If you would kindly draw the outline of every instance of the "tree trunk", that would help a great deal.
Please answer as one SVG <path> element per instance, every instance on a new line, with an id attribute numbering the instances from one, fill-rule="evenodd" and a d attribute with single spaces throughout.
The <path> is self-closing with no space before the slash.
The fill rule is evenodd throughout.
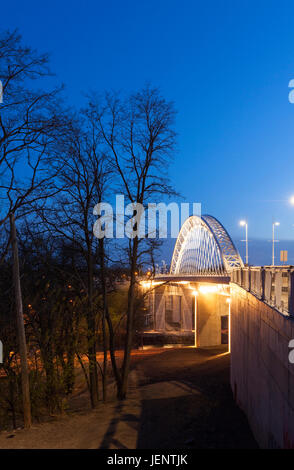
<path id="1" fill-rule="evenodd" d="M 46 345 L 45 349 L 42 353 L 43 359 L 43 365 L 45 370 L 46 380 L 46 387 L 45 391 L 46 395 L 46 402 L 48 410 L 50 414 L 54 414 L 56 410 L 60 408 L 59 403 L 59 397 L 57 391 L 57 378 L 55 372 L 53 357 L 53 353 L 50 346 Z"/>
<path id="2" fill-rule="evenodd" d="M 93 408 L 97 407 L 99 398 L 98 389 L 98 375 L 96 355 L 96 328 L 95 315 L 93 307 L 93 263 L 91 249 L 89 245 L 88 250 L 88 307 L 87 318 L 88 340 L 89 373 L 90 395 L 92 409 Z"/>
<path id="3" fill-rule="evenodd" d="M 138 241 L 138 237 L 134 238 L 132 254 L 131 267 L 131 277 L 129 289 L 128 294 L 128 299 L 127 322 L 126 333 L 124 353 L 124 357 L 122 371 L 122 381 L 120 389 L 118 391 L 118 397 L 121 401 L 126 398 L 128 383 L 128 379 L 130 367 L 130 358 L 132 345 L 133 335 L 134 311 L 134 305 L 136 290 L 135 291 L 136 277 L 135 275 L 137 263 Z"/>
<path id="4" fill-rule="evenodd" d="M 112 321 L 109 312 L 108 308 L 106 308 L 105 314 L 109 332 L 109 347 L 110 355 L 113 371 L 115 378 L 117 386 L 117 389 L 120 390 L 121 386 L 121 376 L 117 366 L 115 354 L 115 348 L 114 333 Z"/>
<path id="5" fill-rule="evenodd" d="M 24 427 L 27 428 L 31 427 L 31 406 L 30 399 L 29 376 L 27 358 L 27 349 L 24 324 L 22 299 L 20 279 L 18 249 L 14 214 L 10 213 L 11 240 L 13 255 L 13 274 L 15 295 L 16 313 L 19 348 L 20 352 L 21 374 L 23 405 Z"/>
<path id="6" fill-rule="evenodd" d="M 114 331 L 112 321 L 109 312 L 107 298 L 106 280 L 105 273 L 105 266 L 104 259 L 105 261 L 104 244 L 104 240 L 100 238 L 99 243 L 99 259 L 101 276 L 101 280 L 103 303 L 103 315 L 102 322 L 103 334 L 106 341 L 106 330 L 105 319 L 108 327 L 109 337 L 109 348 L 112 367 L 117 386 L 118 394 L 121 388 L 121 377 L 117 366 L 115 354 L 115 350 Z M 107 365 L 106 359 L 105 350 L 106 347 L 106 355 L 107 351 L 106 342 L 105 344 L 103 340 L 104 348 L 104 361 Z M 106 383 L 104 386 L 106 387 Z"/>
<path id="7" fill-rule="evenodd" d="M 86 368 L 85 367 L 81 357 L 79 353 L 77 352 L 76 351 L 76 355 L 83 371 L 84 373 L 85 378 L 87 386 L 89 392 L 90 394 L 90 386 L 89 379 Z"/>
<path id="8" fill-rule="evenodd" d="M 106 324 L 106 319 L 108 306 L 107 301 L 107 291 L 105 274 L 104 240 L 99 238 L 99 247 L 100 269 L 100 277 L 102 293 L 103 310 L 102 315 L 102 323 L 103 345 L 103 350 L 104 354 L 103 363 L 103 402 L 106 402 L 107 398 L 107 357 L 108 349 L 107 345 Z"/>
<path id="9" fill-rule="evenodd" d="M 105 306 L 103 309 L 102 325 L 103 339 L 103 349 L 104 353 L 103 362 L 103 401 L 105 403 L 107 399 L 107 354 L 108 350 L 107 345 L 106 328 L 105 315 Z"/>

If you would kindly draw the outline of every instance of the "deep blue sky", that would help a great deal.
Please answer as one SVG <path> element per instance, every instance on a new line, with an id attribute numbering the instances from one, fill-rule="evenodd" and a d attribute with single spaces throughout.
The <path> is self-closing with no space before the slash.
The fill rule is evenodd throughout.
<path id="1" fill-rule="evenodd" d="M 294 77 L 294 1 L 256 1 L 139 0 L 90 0 L 13 1 L 1 4 L 1 28 L 19 28 L 26 43 L 42 52 L 50 51 L 52 68 L 60 81 L 65 83 L 69 100 L 79 106 L 83 103 L 82 93 L 90 89 L 104 90 L 108 88 L 132 90 L 142 86 L 148 81 L 160 87 L 166 98 L 174 101 L 178 110 L 177 129 L 179 136 L 179 152 L 171 170 L 171 175 L 177 189 L 191 202 L 202 202 L 204 213 L 210 213 L 220 219 L 236 240 L 242 238 L 242 231 L 238 226 L 238 219 L 248 217 L 250 237 L 270 239 L 273 217 L 282 222 L 278 232 L 281 239 L 294 239 L 294 207 L 289 206 L 287 199 L 294 191 L 294 105 L 288 102 L 288 81 Z"/>

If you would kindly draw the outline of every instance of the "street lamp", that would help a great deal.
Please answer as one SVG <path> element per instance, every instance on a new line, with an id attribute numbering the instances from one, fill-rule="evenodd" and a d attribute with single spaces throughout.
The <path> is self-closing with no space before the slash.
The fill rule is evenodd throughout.
<path id="1" fill-rule="evenodd" d="M 194 347 L 197 348 L 197 301 L 198 291 L 194 290 L 193 292 L 194 300 L 194 333 Z"/>
<path id="2" fill-rule="evenodd" d="M 275 241 L 278 241 L 276 240 L 275 239 L 275 227 L 280 225 L 280 223 L 278 222 L 274 222 L 272 225 L 272 266 L 276 265 L 275 264 Z"/>
<path id="3" fill-rule="evenodd" d="M 229 298 L 227 298 L 226 301 L 227 302 L 229 307 L 228 324 L 228 351 L 230 354 L 231 350 L 231 299 Z"/>
<path id="4" fill-rule="evenodd" d="M 245 220 L 241 220 L 240 222 L 240 226 L 245 226 L 245 235 L 246 249 L 245 264 L 248 265 L 248 225 L 246 221 Z"/>

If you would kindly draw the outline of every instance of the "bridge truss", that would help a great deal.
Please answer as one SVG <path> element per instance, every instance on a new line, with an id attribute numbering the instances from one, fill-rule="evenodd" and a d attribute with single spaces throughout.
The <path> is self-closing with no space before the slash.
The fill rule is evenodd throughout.
<path id="1" fill-rule="evenodd" d="M 170 274 L 175 275 L 183 274 L 192 275 L 223 275 L 228 274 L 233 268 L 240 267 L 244 267 L 243 262 L 232 240 L 222 224 L 215 218 L 209 215 L 205 215 L 201 217 L 197 216 L 190 216 L 184 223 L 181 229 L 176 242 L 171 263 Z"/>

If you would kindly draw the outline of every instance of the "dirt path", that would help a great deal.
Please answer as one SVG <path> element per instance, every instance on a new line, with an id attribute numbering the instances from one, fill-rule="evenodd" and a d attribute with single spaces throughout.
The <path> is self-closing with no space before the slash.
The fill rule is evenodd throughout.
<path id="1" fill-rule="evenodd" d="M 111 402 L 100 406 L 97 410 L 84 412 L 80 411 L 52 422 L 36 425 L 30 431 L 19 430 L 12 433 L 0 433 L 0 448 L 74 448 L 78 449 L 121 448 L 252 448 L 256 446 L 245 417 L 234 403 L 229 384 L 229 357 L 222 348 L 197 350 L 190 348 L 182 349 L 160 349 L 153 353 L 134 355 L 128 399 L 124 403 Z"/>

